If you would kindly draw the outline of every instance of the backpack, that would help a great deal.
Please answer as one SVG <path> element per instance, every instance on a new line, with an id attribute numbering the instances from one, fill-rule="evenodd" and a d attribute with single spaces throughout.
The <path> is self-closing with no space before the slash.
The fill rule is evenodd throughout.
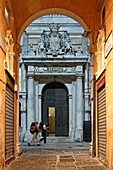
<path id="1" fill-rule="evenodd" d="M 43 130 L 43 122 L 40 122 L 39 129 L 42 130 Z"/>
<path id="2" fill-rule="evenodd" d="M 35 122 L 32 122 L 30 126 L 30 133 L 33 134 L 35 133 Z"/>

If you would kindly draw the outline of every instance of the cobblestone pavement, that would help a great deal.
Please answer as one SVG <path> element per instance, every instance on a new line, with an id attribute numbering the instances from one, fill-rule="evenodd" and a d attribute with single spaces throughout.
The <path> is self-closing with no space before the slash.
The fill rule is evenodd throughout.
<path id="1" fill-rule="evenodd" d="M 34 144 L 31 146 L 27 146 L 26 142 L 22 144 L 23 148 L 23 151 L 22 155 L 10 163 L 6 169 L 7 170 L 106 170 L 105 166 L 95 158 L 91 158 L 89 154 L 89 144 L 87 143 L 51 143 L 43 144 L 42 142 L 41 146 L 36 146 L 36 144 Z"/>

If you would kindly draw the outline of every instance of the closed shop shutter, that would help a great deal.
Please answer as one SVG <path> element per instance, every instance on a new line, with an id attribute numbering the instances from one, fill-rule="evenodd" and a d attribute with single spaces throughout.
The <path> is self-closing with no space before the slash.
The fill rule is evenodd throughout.
<path id="1" fill-rule="evenodd" d="M 6 90 L 6 110 L 5 114 L 6 112 L 5 119 L 5 159 L 6 161 L 14 157 L 14 93 L 7 85 Z"/>
<path id="2" fill-rule="evenodd" d="M 105 87 L 101 89 L 98 93 L 98 148 L 99 158 L 102 160 L 106 160 L 106 94 Z"/>

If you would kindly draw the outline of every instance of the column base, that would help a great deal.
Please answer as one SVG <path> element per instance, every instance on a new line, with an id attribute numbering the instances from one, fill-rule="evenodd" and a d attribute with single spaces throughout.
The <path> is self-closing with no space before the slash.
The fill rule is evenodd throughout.
<path id="1" fill-rule="evenodd" d="M 94 151 L 93 148 L 93 143 L 91 141 L 89 151 L 90 155 L 92 158 L 95 157 Z"/>
<path id="2" fill-rule="evenodd" d="M 74 143 L 74 140 L 75 132 L 73 130 L 69 132 L 69 136 Z"/>
<path id="3" fill-rule="evenodd" d="M 21 143 L 18 142 L 16 146 L 16 152 L 17 156 L 16 154 L 17 157 L 21 155 L 22 154 L 22 150 Z"/>
<path id="4" fill-rule="evenodd" d="M 20 137 L 20 141 L 23 142 L 24 142 L 25 134 L 26 131 L 22 131 Z"/>
<path id="5" fill-rule="evenodd" d="M 32 137 L 32 135 L 29 130 L 26 130 L 24 137 L 23 141 L 24 139 L 24 142 L 28 142 Z"/>
<path id="6" fill-rule="evenodd" d="M 76 129 L 75 134 L 74 141 L 77 142 L 83 142 L 83 129 Z"/>

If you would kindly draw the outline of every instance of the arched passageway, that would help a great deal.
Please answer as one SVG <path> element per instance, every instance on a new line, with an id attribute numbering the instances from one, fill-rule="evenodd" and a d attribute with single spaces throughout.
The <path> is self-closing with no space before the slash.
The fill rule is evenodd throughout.
<path id="1" fill-rule="evenodd" d="M 102 105 L 98 101 L 98 97 L 101 98 L 100 91 L 103 86 L 104 88 L 104 100 L 106 107 L 104 107 L 104 124 L 105 129 L 104 133 L 106 137 L 106 140 L 104 140 L 104 151 L 105 155 L 104 159 L 108 162 L 108 166 L 112 170 L 113 160 L 113 148 L 112 144 L 113 134 L 112 122 L 113 118 L 112 110 L 113 102 L 112 98 L 113 94 L 112 87 L 113 81 L 112 70 L 113 66 L 112 53 L 112 46 L 108 46 L 110 41 L 112 45 L 112 32 L 113 25 L 112 21 L 113 15 L 113 1 L 96 0 L 92 1 L 93 0 L 72 0 L 70 3 L 70 0 L 64 0 L 60 1 L 52 0 L 48 0 L 44 2 L 40 0 L 34 2 L 31 0 L 26 1 L 24 4 L 22 0 L 19 1 L 17 0 L 0 1 L 1 9 L 0 17 L 1 21 L 0 34 L 0 38 L 1 70 L 0 74 L 1 78 L 0 80 L 1 86 L 0 90 L 1 96 L 1 103 L 5 103 L 1 108 L 1 132 L 0 134 L 3 135 L 3 140 L 0 141 L 1 151 L 1 155 L 0 159 L 5 161 L 4 154 L 5 156 L 5 146 L 4 142 L 6 138 L 5 129 L 5 125 L 2 123 L 5 122 L 5 112 L 7 105 L 5 101 L 7 98 L 7 94 L 6 96 L 7 89 L 6 87 L 10 85 L 9 81 L 9 77 L 13 78 L 14 86 L 11 87 L 14 93 L 14 107 L 12 104 L 12 108 L 14 115 L 14 123 L 13 127 L 14 131 L 14 151 L 13 156 L 15 156 L 19 151 L 20 144 L 18 138 L 18 126 L 19 122 L 18 108 L 19 104 L 18 100 L 18 65 L 19 47 L 17 44 L 20 40 L 23 30 L 35 19 L 46 14 L 57 14 L 57 13 L 69 16 L 81 23 L 86 31 L 86 35 L 90 33 L 91 46 L 90 47 L 90 52 L 92 56 L 92 62 L 91 64 L 93 69 L 91 84 L 92 91 L 91 95 L 92 115 L 93 120 L 92 123 L 92 131 L 93 137 L 92 139 L 94 152 L 96 156 L 102 158 L 100 152 L 101 146 L 103 146 L 103 142 L 100 146 L 101 140 L 101 131 L 100 131 L 98 136 L 98 125 L 101 130 L 101 114 L 100 109 Z M 71 76 L 71 83 L 76 86 L 76 82 L 80 83 L 82 79 L 81 79 L 78 73 L 74 82 L 73 80 L 73 76 Z M 73 136 L 78 132 L 78 135 L 83 133 L 78 131 L 71 133 L 69 128 L 69 133 Z M 29 84 L 33 83 L 33 79 L 30 79 Z M 69 102 L 71 99 L 71 93 L 69 93 Z M 33 71 L 30 66 L 29 74 Z M 8 34 L 9 32 L 9 36 L 5 36 L 7 31 Z M 39 95 L 39 99 L 41 99 L 41 92 Z M 76 127 L 79 127 L 81 120 Z M 71 67 L 73 62 L 69 62 Z M 80 106 L 79 109 L 77 110 L 77 114 L 79 112 Z M 81 116 L 83 112 L 80 110 Z M 82 89 L 83 86 L 78 86 Z M 7 48 L 10 51 L 6 51 Z M 51 77 L 51 82 L 53 81 Z M 44 85 L 42 81 L 42 86 Z M 98 119 L 98 114 L 100 117 Z M 59 78 L 62 79 L 62 77 Z"/>
<path id="2" fill-rule="evenodd" d="M 24 134 L 29 133 L 29 128 L 31 121 L 37 120 L 39 121 L 48 121 L 50 126 L 52 121 L 49 120 L 49 115 L 54 109 L 54 131 L 53 136 L 68 136 L 70 140 L 81 141 L 86 140 L 90 140 L 90 134 L 88 139 L 85 129 L 90 121 L 90 107 L 89 102 L 90 98 L 89 89 L 90 89 L 89 85 L 90 73 L 89 69 L 90 65 L 90 57 L 88 52 L 89 38 L 87 37 L 83 37 L 84 30 L 80 24 L 72 19 L 66 16 L 58 14 L 51 14 L 42 17 L 36 20 L 27 27 L 22 36 L 21 43 L 22 49 L 22 53 L 20 57 L 20 83 L 21 87 L 20 91 L 21 108 L 22 122 L 21 126 L 23 127 L 22 138 L 24 140 Z M 88 126 L 89 131 L 91 131 L 90 126 Z M 27 125 L 25 128 L 25 120 Z M 84 140 L 83 137 L 83 130 L 84 132 Z M 59 118 L 61 122 L 59 124 Z M 84 123 L 84 129 L 82 128 Z M 66 93 L 66 88 L 67 87 L 67 92 Z"/>

